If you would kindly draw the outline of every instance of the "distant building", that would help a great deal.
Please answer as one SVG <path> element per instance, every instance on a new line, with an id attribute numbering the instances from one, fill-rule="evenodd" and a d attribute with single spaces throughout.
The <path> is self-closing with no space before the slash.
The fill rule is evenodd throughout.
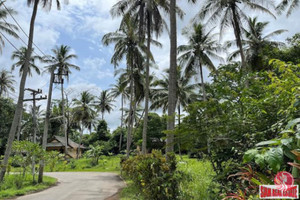
<path id="1" fill-rule="evenodd" d="M 66 138 L 64 137 L 58 136 L 54 136 L 47 144 L 46 150 L 49 151 L 58 151 L 63 154 L 65 151 Z M 67 147 L 68 156 L 71 158 L 77 158 L 77 154 L 78 144 L 73 141 L 70 139 L 68 139 L 68 149 Z M 83 149 L 85 149 L 86 148 L 82 145 L 80 145 L 79 157 L 83 156 L 82 155 Z"/>

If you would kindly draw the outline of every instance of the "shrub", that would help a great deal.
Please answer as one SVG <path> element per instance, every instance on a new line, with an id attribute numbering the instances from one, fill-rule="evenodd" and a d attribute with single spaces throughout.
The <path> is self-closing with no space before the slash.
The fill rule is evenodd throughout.
<path id="1" fill-rule="evenodd" d="M 176 158 L 174 154 L 168 154 L 167 159 L 158 151 L 154 151 L 150 154 L 146 155 L 138 155 L 127 160 L 122 163 L 122 168 L 125 173 L 134 183 L 146 199 L 157 200 L 165 199 L 163 200 L 174 200 L 179 198 L 179 182 L 182 178 L 182 174 L 176 171 Z"/>
<path id="2" fill-rule="evenodd" d="M 71 169 L 75 169 L 77 165 L 76 164 L 74 160 L 71 160 L 69 164 Z"/>

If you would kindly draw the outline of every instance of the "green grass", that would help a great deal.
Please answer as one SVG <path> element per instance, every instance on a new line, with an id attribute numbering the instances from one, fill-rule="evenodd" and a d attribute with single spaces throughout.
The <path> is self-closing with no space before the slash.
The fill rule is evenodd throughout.
<path id="1" fill-rule="evenodd" d="M 142 197 L 139 191 L 135 185 L 134 185 L 132 181 L 128 180 L 126 180 L 127 187 L 126 185 L 125 189 L 124 187 L 120 193 L 120 199 L 123 200 L 144 200 L 143 195 Z"/>
<path id="2" fill-rule="evenodd" d="M 180 188 L 183 194 L 185 200 L 186 199 L 199 199 L 204 200 L 215 199 L 209 195 L 209 191 L 212 190 L 216 191 L 217 185 L 213 182 L 213 178 L 215 175 L 215 173 L 210 162 L 205 160 L 190 159 L 186 157 L 183 158 L 183 161 L 179 161 L 177 165 L 179 170 L 190 176 L 187 179 L 180 183 Z"/>
<path id="3" fill-rule="evenodd" d="M 91 166 L 91 159 L 83 158 L 77 160 L 75 159 L 70 160 L 70 162 L 65 161 L 61 161 L 56 164 L 54 169 L 53 170 L 54 172 L 58 172 L 62 171 L 67 172 L 119 172 L 120 170 L 120 156 L 102 156 L 99 160 L 99 164 L 95 166 Z M 45 169 L 45 171 L 49 172 L 51 171 L 49 166 L 47 165 Z"/>
<path id="4" fill-rule="evenodd" d="M 5 178 L 4 183 L 0 185 L 0 199 L 5 199 L 23 195 L 43 190 L 52 186 L 56 184 L 58 182 L 55 178 L 44 176 L 44 183 L 40 184 L 33 184 L 32 181 L 32 176 L 28 175 L 23 179 L 21 175 L 15 174 L 11 174 L 13 175 L 7 175 Z"/>
<path id="5" fill-rule="evenodd" d="M 185 173 L 188 177 L 180 183 L 180 187 L 182 199 L 187 200 L 205 200 L 216 199 L 208 195 L 210 190 L 216 190 L 213 188 L 217 186 L 213 181 L 213 177 L 215 176 L 215 172 L 214 172 L 210 162 L 205 160 L 190 159 L 186 156 L 183 156 L 183 160 L 177 159 L 178 161 L 177 168 L 181 171 Z M 120 196 L 120 200 L 143 200 L 143 198 L 140 194 L 139 191 L 135 186 L 132 181 L 126 179 L 127 186 L 121 191 Z"/>

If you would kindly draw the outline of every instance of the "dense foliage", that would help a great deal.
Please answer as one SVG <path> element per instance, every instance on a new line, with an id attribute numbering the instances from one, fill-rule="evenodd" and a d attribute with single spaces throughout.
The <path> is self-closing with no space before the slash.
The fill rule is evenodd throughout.
<path id="1" fill-rule="evenodd" d="M 170 200 L 179 199 L 179 182 L 182 176 L 177 170 L 176 163 L 176 159 L 175 155 L 170 154 L 166 157 L 162 155 L 160 151 L 152 151 L 152 154 L 143 155 L 139 155 L 128 159 L 122 163 L 122 169 L 127 176 L 134 181 L 134 184 L 138 187 L 140 191 L 146 199 L 157 200 L 163 199 Z"/>

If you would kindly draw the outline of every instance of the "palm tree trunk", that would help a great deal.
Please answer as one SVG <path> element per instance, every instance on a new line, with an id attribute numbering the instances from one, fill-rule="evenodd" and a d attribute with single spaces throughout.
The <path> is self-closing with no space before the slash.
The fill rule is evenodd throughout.
<path id="1" fill-rule="evenodd" d="M 83 135 L 83 128 L 84 130 L 83 122 L 81 122 L 81 130 L 79 142 L 77 150 L 77 159 L 79 159 L 79 155 L 81 148 L 80 149 Z"/>
<path id="2" fill-rule="evenodd" d="M 203 100 L 206 101 L 207 99 L 207 97 L 205 87 L 203 73 L 203 68 L 201 63 L 201 61 L 199 65 L 200 67 L 200 71 L 201 81 L 201 85 L 203 96 Z"/>
<path id="3" fill-rule="evenodd" d="M 124 105 L 123 106 L 124 102 L 124 94 L 122 94 L 121 97 L 121 130 L 119 144 L 119 153 L 121 151 L 122 145 L 122 140 L 123 126 L 123 111 L 124 113 L 123 109 Z"/>
<path id="4" fill-rule="evenodd" d="M 62 80 L 61 87 L 62 103 L 62 108 L 63 124 L 63 130 L 66 141 L 65 144 L 65 155 L 66 157 L 68 152 L 67 148 L 68 146 L 67 135 L 67 129 L 66 124 L 65 111 L 64 96 L 64 91 L 63 82 L 63 78 Z"/>
<path id="5" fill-rule="evenodd" d="M 134 99 L 134 95 L 133 78 L 133 66 L 132 64 L 130 71 L 130 104 L 129 115 L 127 135 L 127 139 L 126 154 L 127 158 L 129 157 L 131 142 L 131 135 L 133 123 L 132 124 L 133 118 L 132 113 L 133 109 Z"/>
<path id="6" fill-rule="evenodd" d="M 140 18 L 139 25 L 139 41 L 142 42 L 144 38 L 144 29 L 143 31 L 144 25 L 144 11 L 145 5 L 144 1 L 141 1 L 141 5 L 139 7 L 139 14 Z"/>
<path id="7" fill-rule="evenodd" d="M 49 126 L 50 122 L 51 107 L 52 95 L 53 86 L 54 76 L 54 69 L 51 69 L 50 83 L 49 87 L 47 103 L 46 114 L 45 119 L 43 136 L 42 141 L 42 147 L 45 152 L 46 150 L 47 142 Z M 43 178 L 44 166 L 45 160 L 43 159 L 41 159 L 39 169 L 38 183 L 42 183 L 43 182 Z"/>
<path id="8" fill-rule="evenodd" d="M 169 80 L 169 84 L 168 105 L 168 122 L 167 127 L 168 131 L 170 131 L 174 130 L 175 126 L 175 120 L 176 98 L 176 85 L 177 69 L 177 65 L 176 61 L 177 57 L 177 37 L 176 6 L 176 0 L 170 0 L 170 61 Z M 175 151 L 174 150 L 174 134 L 169 132 L 167 135 L 166 144 L 166 153 Z"/>
<path id="9" fill-rule="evenodd" d="M 102 112 L 102 120 L 104 120 L 104 112 Z"/>
<path id="10" fill-rule="evenodd" d="M 29 34 L 28 45 L 27 49 L 25 62 L 24 67 L 24 71 L 23 71 L 19 89 L 19 96 L 16 109 L 11 127 L 9 134 L 9 136 L 4 157 L 2 164 L 0 175 L 0 182 L 3 182 L 6 170 L 8 164 L 8 160 L 10 156 L 12 147 L 13 140 L 14 140 L 17 127 L 18 126 L 20 117 L 23 107 L 24 92 L 27 75 L 28 73 L 29 63 L 32 51 L 32 47 L 34 31 L 34 25 L 36 17 L 39 1 L 40 0 L 35 0 L 33 8 L 33 11 L 30 24 L 30 29 Z"/>
<path id="11" fill-rule="evenodd" d="M 247 68 L 246 61 L 245 57 L 241 40 L 241 28 L 238 22 L 238 18 L 237 16 L 236 9 L 235 5 L 232 5 L 231 8 L 233 16 L 233 21 L 234 33 L 236 38 L 236 42 L 238 47 L 240 51 L 241 60 L 242 64 L 242 70 L 243 68 L 245 72 L 247 72 Z"/>
<path id="12" fill-rule="evenodd" d="M 142 147 L 142 153 L 144 156 L 147 152 L 147 137 L 148 119 L 149 101 L 149 88 L 150 82 L 149 78 L 150 72 L 150 54 L 151 46 L 150 48 L 151 42 L 151 16 L 152 18 L 151 13 L 150 11 L 147 21 L 147 52 L 146 71 L 146 76 L 145 95 L 145 105 L 144 112 L 145 110 L 144 120 L 142 138 L 143 136 Z"/>
<path id="13" fill-rule="evenodd" d="M 22 124 L 23 110 L 23 108 L 20 115 L 19 123 L 18 121 L 17 134 L 17 141 L 21 140 L 20 139 L 21 130 Z"/>
<path id="14" fill-rule="evenodd" d="M 180 143 L 181 139 L 180 132 L 179 130 L 178 137 L 178 142 L 177 140 L 178 144 L 178 146 L 179 154 L 182 161 L 181 145 Z M 180 105 L 178 102 L 178 109 L 177 107 L 178 111 L 178 126 L 180 129 L 181 119 L 181 115 L 180 117 L 181 113 Z"/>

